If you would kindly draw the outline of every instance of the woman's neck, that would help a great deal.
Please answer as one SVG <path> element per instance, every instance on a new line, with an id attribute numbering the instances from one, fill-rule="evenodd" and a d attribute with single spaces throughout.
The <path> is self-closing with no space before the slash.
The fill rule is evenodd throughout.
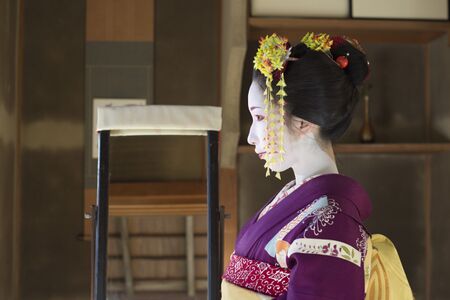
<path id="1" fill-rule="evenodd" d="M 331 142 L 320 143 L 311 132 L 304 137 L 298 141 L 298 145 L 296 145 L 296 154 L 295 161 L 292 167 L 295 175 L 296 184 L 300 184 L 306 179 L 312 176 L 330 173 L 339 173 L 336 164 Z"/>

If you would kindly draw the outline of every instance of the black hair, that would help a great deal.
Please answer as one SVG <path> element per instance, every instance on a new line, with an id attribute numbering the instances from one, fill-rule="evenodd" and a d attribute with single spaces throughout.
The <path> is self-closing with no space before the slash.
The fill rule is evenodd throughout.
<path id="1" fill-rule="evenodd" d="M 346 40 L 341 39 L 339 44 L 331 49 L 333 60 L 323 52 L 309 49 L 305 44 L 300 43 L 292 48 L 290 57 L 300 58 L 295 61 L 288 61 L 284 71 L 284 78 L 287 85 L 285 89 L 287 94 L 286 100 L 286 113 L 296 116 L 320 126 L 320 134 L 322 139 L 334 141 L 343 135 L 351 123 L 354 109 L 359 99 L 359 89 L 369 72 L 368 62 L 365 54 L 351 43 Z M 257 70 L 253 70 L 253 78 L 264 91 L 265 88 L 265 77 Z M 340 68 L 334 60 L 340 56 L 347 56 L 348 64 L 346 68 Z M 278 91 L 275 78 L 272 83 L 273 95 Z"/>

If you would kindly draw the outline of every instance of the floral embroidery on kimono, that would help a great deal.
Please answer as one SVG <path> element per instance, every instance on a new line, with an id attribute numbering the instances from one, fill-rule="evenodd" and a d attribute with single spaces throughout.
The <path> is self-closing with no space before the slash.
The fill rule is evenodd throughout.
<path id="1" fill-rule="evenodd" d="M 361 261 L 365 261 L 364 260 L 367 250 L 367 240 L 368 236 L 366 232 L 363 227 L 364 226 L 359 225 L 359 230 L 361 234 L 361 238 L 360 236 L 356 241 L 356 244 L 358 249 L 361 253 Z"/>
<path id="2" fill-rule="evenodd" d="M 312 230 L 315 236 L 318 236 L 327 225 L 333 225 L 334 221 L 335 215 L 342 210 L 337 202 L 333 199 L 328 199 L 328 205 L 313 212 L 309 217 L 305 219 L 305 221 L 310 218 L 313 218 L 309 226 L 305 229 L 303 233 L 303 237 L 306 238 L 306 235 L 309 230 Z"/>
<path id="3" fill-rule="evenodd" d="M 359 267 L 361 266 L 361 252 L 356 249 L 350 245 L 339 241 L 327 239 L 305 238 L 300 238 L 293 241 L 289 248 L 287 255 L 289 258 L 293 253 L 312 254 L 330 256 L 336 257 L 345 260 L 354 264 Z"/>

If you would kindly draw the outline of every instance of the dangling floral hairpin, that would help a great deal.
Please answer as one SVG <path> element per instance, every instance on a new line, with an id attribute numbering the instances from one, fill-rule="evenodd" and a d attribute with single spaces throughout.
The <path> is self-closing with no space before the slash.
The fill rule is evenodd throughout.
<path id="1" fill-rule="evenodd" d="M 283 153 L 285 153 L 283 145 L 284 130 L 285 100 L 286 94 L 285 89 L 286 85 L 283 72 L 288 58 L 289 58 L 291 48 L 287 38 L 278 36 L 274 33 L 259 40 L 260 45 L 254 59 L 254 69 L 259 70 L 266 78 L 266 87 L 264 91 L 264 104 L 265 106 L 264 111 L 266 116 L 265 153 L 266 162 L 264 167 L 266 168 L 266 177 L 270 175 L 270 169 L 273 164 L 283 161 Z M 273 102 L 272 87 L 272 83 L 275 76 L 278 81 L 277 84 L 279 91 L 277 92 L 279 109 L 277 110 Z M 277 122 L 281 125 L 278 132 L 275 130 Z M 276 172 L 276 178 L 281 179 L 280 173 Z M 280 153 L 276 158 L 274 153 Z"/>

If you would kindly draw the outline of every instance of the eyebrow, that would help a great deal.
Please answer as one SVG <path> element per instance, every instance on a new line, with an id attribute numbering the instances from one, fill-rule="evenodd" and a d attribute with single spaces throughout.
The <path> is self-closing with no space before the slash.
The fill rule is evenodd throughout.
<path id="1" fill-rule="evenodd" d="M 251 111 L 254 109 L 258 108 L 262 108 L 260 107 L 251 107 L 250 110 Z"/>

